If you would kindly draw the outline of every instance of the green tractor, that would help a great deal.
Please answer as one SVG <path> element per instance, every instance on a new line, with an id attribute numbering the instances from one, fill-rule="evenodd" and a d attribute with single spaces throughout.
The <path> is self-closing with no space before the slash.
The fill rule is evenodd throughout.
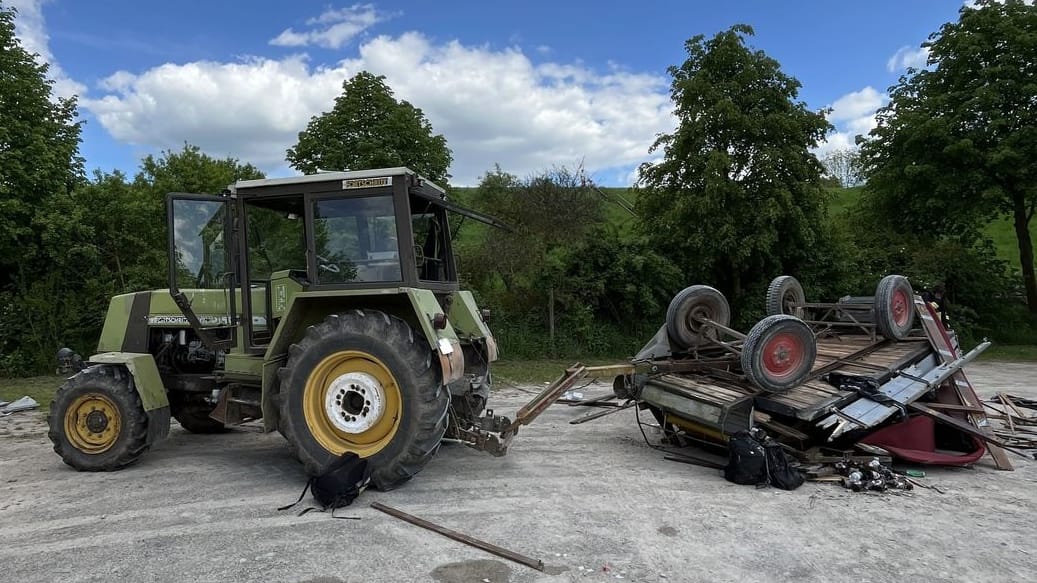
<path id="1" fill-rule="evenodd" d="M 265 431 L 281 431 L 310 475 L 319 474 L 346 451 L 369 459 L 376 487 L 390 490 L 412 477 L 432 459 L 445 435 L 500 456 L 510 441 L 509 420 L 485 410 L 497 345 L 487 325 L 489 313 L 478 308 L 471 292 L 459 290 L 448 213 L 503 227 L 497 220 L 450 202 L 442 189 L 404 167 L 236 182 L 220 195 L 170 194 L 166 200 L 169 241 L 169 289 L 124 294 L 112 298 L 96 354 L 57 391 L 49 413 L 49 436 L 62 460 L 79 471 L 111 471 L 127 466 L 168 434 L 171 416 L 192 433 L 214 433 L 259 418 Z"/>

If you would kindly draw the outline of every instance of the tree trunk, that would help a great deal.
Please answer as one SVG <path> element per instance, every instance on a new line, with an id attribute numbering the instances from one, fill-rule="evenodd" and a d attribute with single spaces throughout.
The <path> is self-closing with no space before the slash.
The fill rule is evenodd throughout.
<path id="1" fill-rule="evenodd" d="M 1024 198 L 1021 193 L 1013 196 L 1014 223 L 1020 256 L 1021 269 L 1026 295 L 1028 309 L 1033 314 L 1037 314 L 1037 276 L 1035 278 L 1033 245 L 1029 230 L 1029 219 Z"/>

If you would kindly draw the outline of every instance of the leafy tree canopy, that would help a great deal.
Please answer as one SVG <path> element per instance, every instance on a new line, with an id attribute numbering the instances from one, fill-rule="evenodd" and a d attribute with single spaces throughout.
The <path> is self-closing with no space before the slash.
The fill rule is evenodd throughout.
<path id="1" fill-rule="evenodd" d="M 799 81 L 783 73 L 778 62 L 745 42 L 754 33 L 748 25 L 738 25 L 707 40 L 699 34 L 686 42 L 687 60 L 668 69 L 672 77 L 671 93 L 679 125 L 673 133 L 661 135 L 651 149 L 663 153 L 661 161 L 640 167 L 638 206 L 641 231 L 657 249 L 665 250 L 691 280 L 712 283 L 737 302 L 744 288 L 782 273 L 797 274 L 808 260 L 808 250 L 818 243 L 826 214 L 822 176 L 823 168 L 811 151 L 831 128 L 822 112 L 811 111 L 798 99 Z"/>
<path id="2" fill-rule="evenodd" d="M 961 9 L 958 21 L 946 24 L 923 45 L 929 49 L 928 69 L 909 71 L 891 91 L 891 103 L 878 112 L 878 125 L 862 143 L 862 159 L 872 203 L 881 209 L 891 223 L 904 230 L 926 230 L 967 239 L 975 236 L 985 221 L 999 215 L 1012 217 L 1019 244 L 1022 272 L 1031 312 L 1037 312 L 1037 289 L 1029 224 L 1037 207 L 1037 83 L 1037 6 L 1018 0 L 982 0 Z"/>
<path id="3" fill-rule="evenodd" d="M 27 261 L 37 256 L 40 227 L 33 220 L 41 206 L 48 197 L 69 191 L 83 177 L 83 164 L 78 152 L 81 130 L 77 117 L 75 99 L 52 99 L 52 81 L 47 78 L 48 65 L 37 62 L 34 56 L 24 49 L 15 34 L 15 10 L 0 3 L 0 289 L 12 283 L 12 278 Z"/>
<path id="4" fill-rule="evenodd" d="M 372 168 L 406 166 L 435 182 L 445 186 L 449 178 L 448 170 L 453 157 L 443 135 L 433 134 L 433 128 L 420 109 L 403 100 L 397 100 L 384 78 L 365 71 L 344 82 L 342 94 L 336 98 L 332 110 L 312 118 L 304 131 L 299 133 L 297 145 L 288 149 L 286 158 L 293 168 L 306 173 L 314 173 L 320 170 L 359 170 Z"/>

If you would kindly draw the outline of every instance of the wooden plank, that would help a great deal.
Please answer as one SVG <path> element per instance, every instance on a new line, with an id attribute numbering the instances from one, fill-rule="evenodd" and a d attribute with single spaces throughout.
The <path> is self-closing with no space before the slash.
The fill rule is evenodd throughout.
<path id="1" fill-rule="evenodd" d="M 938 315 L 932 307 L 916 296 L 915 301 L 916 312 L 920 319 L 927 337 L 942 361 L 946 362 L 961 356 L 960 350 L 951 340 Z M 978 408 L 981 407 L 981 402 L 963 371 L 959 371 L 950 381 L 962 405 Z M 995 442 L 987 448 L 998 469 L 1010 471 L 1014 468 L 1004 449 Z M 984 413 L 967 413 L 967 418 L 972 427 L 985 436 L 992 437 L 993 432 Z"/>
<path id="2" fill-rule="evenodd" d="M 931 408 L 939 410 L 944 410 L 966 412 L 984 412 L 984 410 L 969 406 L 957 404 L 949 404 L 933 402 L 927 403 L 927 405 Z"/>
<path id="3" fill-rule="evenodd" d="M 928 403 L 922 403 L 917 401 L 907 405 L 908 408 L 930 417 L 949 426 L 953 427 L 965 433 L 973 436 L 987 443 L 1004 448 L 1005 444 L 995 437 L 991 431 L 989 434 L 974 426 L 961 420 L 945 414 L 930 407 Z"/>

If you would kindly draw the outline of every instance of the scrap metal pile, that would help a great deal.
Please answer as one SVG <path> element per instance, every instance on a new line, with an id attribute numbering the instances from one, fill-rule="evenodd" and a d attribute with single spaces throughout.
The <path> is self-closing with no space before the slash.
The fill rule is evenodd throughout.
<path id="1" fill-rule="evenodd" d="M 584 378 L 613 378 L 613 393 L 624 402 L 573 422 L 581 422 L 631 406 L 650 413 L 671 444 L 689 440 L 724 445 L 735 433 L 761 427 L 777 439 L 804 468 L 851 463 L 889 462 L 894 458 L 914 463 L 969 466 L 988 452 L 999 469 L 1013 469 L 1006 451 L 1024 455 L 1019 449 L 1037 448 L 1037 416 L 1022 412 L 1032 404 L 1005 396 L 994 404 L 996 416 L 1014 424 L 1010 433 L 996 430 L 962 368 L 990 345 L 986 341 L 964 355 L 953 332 L 944 326 L 936 306 L 916 296 L 906 277 L 891 275 L 881 279 L 873 296 L 845 297 L 833 303 L 808 302 L 798 281 L 789 275 L 776 278 L 769 287 L 766 300 L 768 315 L 744 334 L 730 327 L 730 307 L 721 292 L 701 284 L 684 289 L 670 302 L 666 322 L 630 363 L 600 367 L 572 366 L 535 401 L 545 407 Z"/>

